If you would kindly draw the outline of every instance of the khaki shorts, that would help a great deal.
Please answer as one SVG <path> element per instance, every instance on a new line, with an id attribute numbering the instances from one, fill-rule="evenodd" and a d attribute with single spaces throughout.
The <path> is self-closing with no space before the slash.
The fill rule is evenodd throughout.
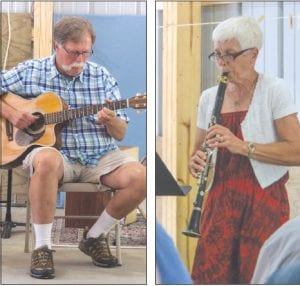
<path id="1" fill-rule="evenodd" d="M 91 167 L 84 166 L 79 163 L 72 163 L 66 162 L 60 152 L 54 148 L 50 147 L 39 147 L 32 150 L 25 158 L 23 162 L 23 168 L 29 171 L 31 177 L 33 173 L 33 166 L 32 164 L 35 156 L 39 151 L 51 148 L 59 153 L 63 161 L 64 167 L 64 174 L 63 183 L 70 182 L 86 182 L 98 184 L 99 191 L 105 191 L 111 188 L 101 184 L 100 177 L 104 175 L 109 173 L 122 165 L 129 162 L 136 162 L 137 160 L 133 157 L 124 152 L 123 152 L 118 149 L 110 151 L 101 158 L 98 163 L 97 166 Z"/>

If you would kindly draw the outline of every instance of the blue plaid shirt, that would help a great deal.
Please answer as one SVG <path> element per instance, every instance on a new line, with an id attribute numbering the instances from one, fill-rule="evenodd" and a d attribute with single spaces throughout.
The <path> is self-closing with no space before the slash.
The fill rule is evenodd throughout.
<path id="1" fill-rule="evenodd" d="M 52 91 L 58 95 L 72 108 L 76 108 L 92 104 L 103 104 L 108 99 L 113 101 L 122 99 L 116 81 L 104 67 L 91 62 L 87 62 L 81 74 L 71 79 L 67 78 L 58 72 L 55 65 L 55 54 L 53 56 L 37 60 L 30 60 L 20 64 L 8 71 L 1 71 L 1 94 L 9 92 L 16 94 L 28 99 L 34 98 L 47 91 Z M 61 152 L 68 162 L 79 162 L 84 165 L 91 166 L 95 166 L 100 158 L 109 151 L 118 148 L 114 139 L 108 133 L 105 126 L 96 124 L 96 115 L 91 115 L 80 118 L 71 120 L 67 126 L 62 129 L 62 145 Z M 116 115 L 128 122 L 130 121 L 124 110 L 117 110 Z"/>

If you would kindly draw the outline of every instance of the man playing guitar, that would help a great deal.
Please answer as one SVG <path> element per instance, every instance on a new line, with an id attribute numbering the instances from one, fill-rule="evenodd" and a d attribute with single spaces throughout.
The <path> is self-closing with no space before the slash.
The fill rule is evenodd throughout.
<path id="1" fill-rule="evenodd" d="M 61 129 L 61 147 L 59 151 L 51 146 L 35 147 L 26 156 L 23 161 L 23 166 L 27 168 L 30 173 L 29 197 L 32 210 L 32 218 L 35 234 L 35 248 L 32 254 L 30 275 L 36 278 L 54 278 L 54 269 L 51 242 L 51 231 L 55 213 L 56 203 L 56 197 L 59 185 L 65 182 L 78 181 L 98 183 L 102 191 L 111 188 L 118 190 L 96 222 L 85 234 L 79 245 L 80 250 L 91 257 L 95 265 L 105 267 L 113 267 L 119 264 L 116 258 L 110 252 L 106 238 L 106 234 L 115 223 L 136 208 L 145 197 L 146 193 L 145 167 L 128 155 L 118 149 L 115 140 L 119 141 L 123 139 L 125 135 L 129 119 L 123 110 L 114 111 L 109 108 L 104 107 L 94 115 L 85 116 L 71 120 Z M 11 70 L 1 72 L 1 98 L 10 93 L 16 94 L 26 99 L 33 99 L 45 92 L 54 92 L 73 109 L 86 105 L 94 105 L 117 100 L 121 98 L 118 86 L 115 80 L 104 67 L 88 61 L 88 57 L 92 54 L 92 46 L 95 41 L 95 33 L 92 26 L 86 19 L 79 17 L 64 17 L 54 26 L 54 45 L 55 53 L 50 57 L 37 60 L 30 60 L 20 64 Z M 15 128 L 22 130 L 28 128 L 38 119 L 38 115 L 19 109 L 4 100 L 2 102 L 1 117 L 6 119 Z"/>

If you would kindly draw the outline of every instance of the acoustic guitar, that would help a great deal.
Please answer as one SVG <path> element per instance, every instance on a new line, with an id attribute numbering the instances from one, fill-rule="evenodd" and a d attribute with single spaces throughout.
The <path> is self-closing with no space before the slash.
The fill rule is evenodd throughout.
<path id="1" fill-rule="evenodd" d="M 137 94 L 136 96 L 130 98 L 117 101 L 108 102 L 103 104 L 88 105 L 79 108 L 69 109 L 66 103 L 56 94 L 52 92 L 46 92 L 31 100 L 25 99 L 17 95 L 10 93 L 2 96 L 1 100 L 16 109 L 27 111 L 39 117 L 34 123 L 27 128 L 22 130 L 15 127 L 5 118 L 1 118 L 1 163 L 0 168 L 6 169 L 10 169 L 20 165 L 27 154 L 34 148 L 42 146 L 50 146 L 59 149 L 61 145 L 60 132 L 66 122 L 73 119 L 95 114 L 104 107 L 114 110 L 126 108 L 142 109 L 146 108 L 146 95 Z"/>

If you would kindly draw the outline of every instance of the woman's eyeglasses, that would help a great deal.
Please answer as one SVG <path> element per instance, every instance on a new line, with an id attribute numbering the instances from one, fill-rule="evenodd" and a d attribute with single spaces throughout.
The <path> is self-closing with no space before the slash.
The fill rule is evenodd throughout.
<path id="1" fill-rule="evenodd" d="M 222 60 L 226 62 L 230 62 L 234 60 L 239 56 L 243 54 L 245 52 L 254 48 L 248 48 L 243 50 L 242 50 L 238 52 L 232 53 L 227 53 L 223 55 L 217 52 L 213 52 L 208 56 L 209 60 L 213 61 L 214 62 L 218 62 L 216 61 Z"/>

